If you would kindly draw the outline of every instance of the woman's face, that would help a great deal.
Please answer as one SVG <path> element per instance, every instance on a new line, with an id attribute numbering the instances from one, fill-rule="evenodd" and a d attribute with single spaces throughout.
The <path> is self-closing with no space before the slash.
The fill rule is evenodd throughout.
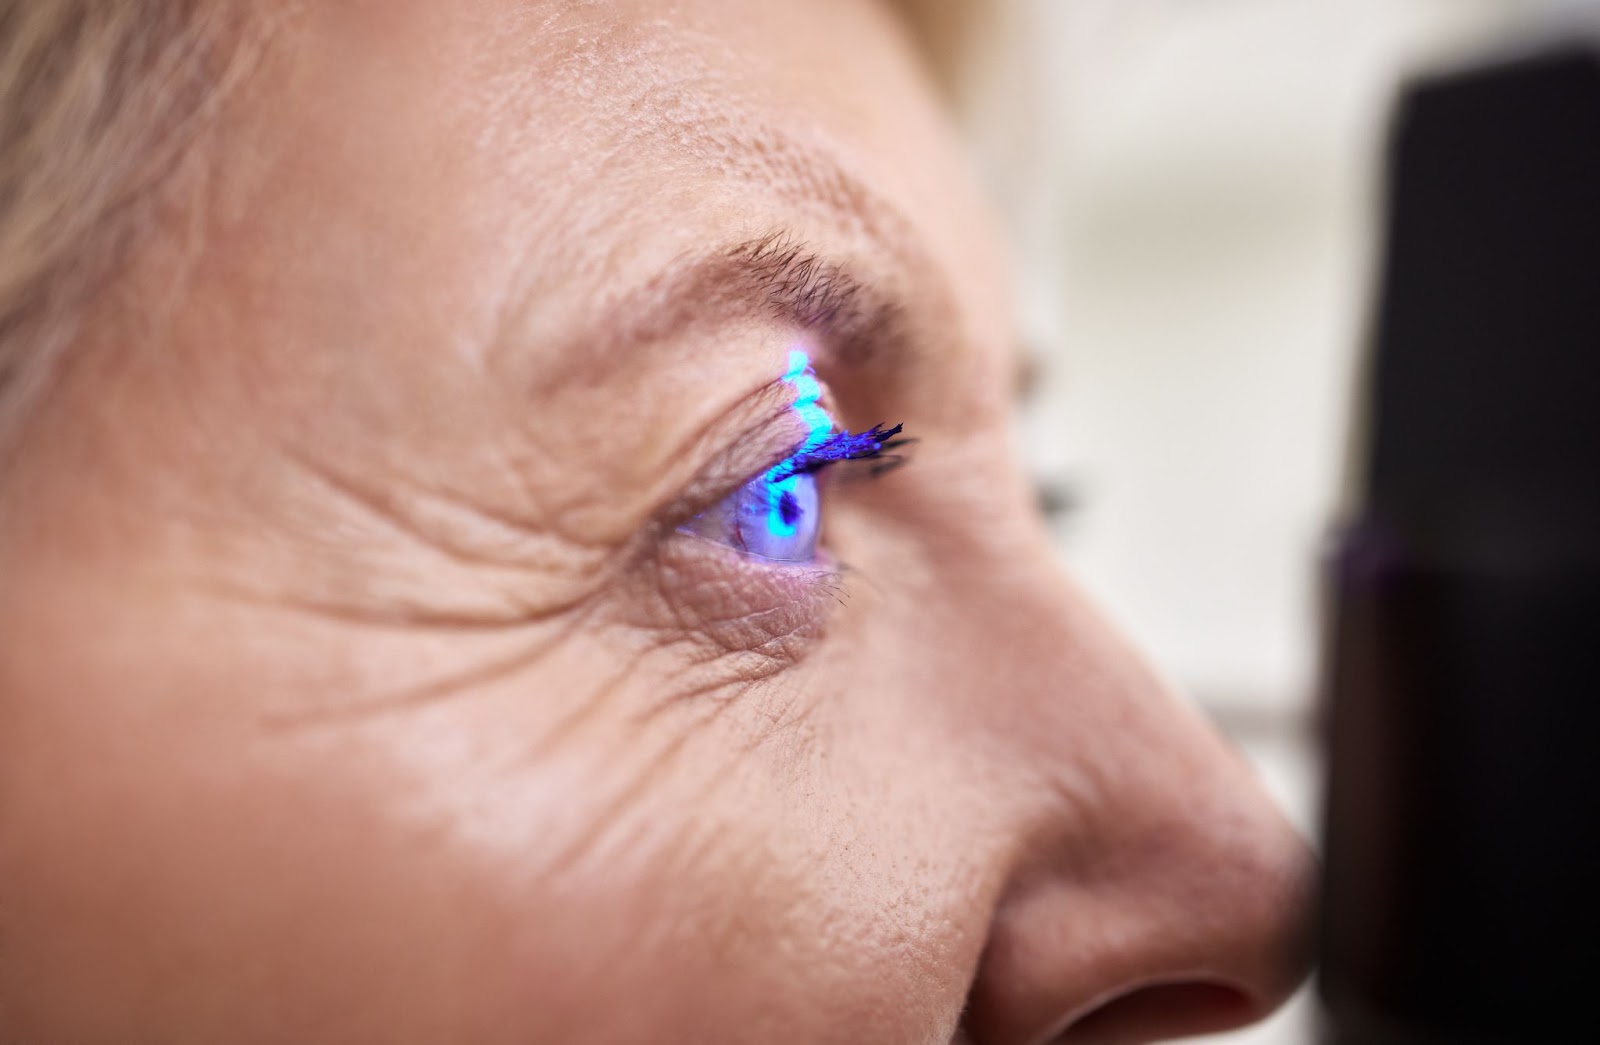
<path id="1" fill-rule="evenodd" d="M 1237 759 L 1190 709 L 1168 695 L 1055 570 L 1007 425 L 1015 365 L 1004 264 L 917 62 L 889 14 L 866 0 L 479 3 L 313 3 L 280 26 L 113 291 L 97 302 L 63 383 L 31 425 L 0 502 L 0 1024 L 19 1042 L 1038 1042 L 1123 1042 L 1230 1025 L 1270 1009 L 1299 977 L 1298 925 L 1307 859 Z M 833 425 L 857 431 L 903 421 L 905 467 L 825 462 Z"/>

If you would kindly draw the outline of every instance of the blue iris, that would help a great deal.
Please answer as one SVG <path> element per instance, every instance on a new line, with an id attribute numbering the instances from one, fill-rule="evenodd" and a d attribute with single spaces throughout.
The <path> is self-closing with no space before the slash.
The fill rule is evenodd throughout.
<path id="1" fill-rule="evenodd" d="M 816 475 L 794 474 L 774 483 L 764 476 L 747 483 L 732 499 L 737 534 L 744 550 L 767 559 L 790 561 L 809 561 L 814 558 L 819 535 L 820 514 Z"/>

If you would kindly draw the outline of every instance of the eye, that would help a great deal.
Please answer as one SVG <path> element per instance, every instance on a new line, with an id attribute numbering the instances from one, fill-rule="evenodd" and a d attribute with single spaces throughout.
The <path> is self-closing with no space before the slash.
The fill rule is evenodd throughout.
<path id="1" fill-rule="evenodd" d="M 795 473 L 786 469 L 775 468 L 745 483 L 719 504 L 684 524 L 682 530 L 726 545 L 753 556 L 778 561 L 809 563 L 815 559 L 821 521 L 818 476 L 810 472 Z"/>
<path id="2" fill-rule="evenodd" d="M 872 460 L 905 443 L 899 436 L 901 425 L 886 428 L 880 425 L 860 434 L 836 429 L 832 417 L 820 404 L 822 390 L 805 351 L 792 350 L 781 382 L 793 393 L 792 412 L 808 431 L 805 440 L 788 458 L 742 485 L 722 502 L 680 526 L 680 530 L 713 540 L 760 559 L 783 562 L 809 563 L 815 561 L 821 523 L 818 472 L 838 462 Z"/>

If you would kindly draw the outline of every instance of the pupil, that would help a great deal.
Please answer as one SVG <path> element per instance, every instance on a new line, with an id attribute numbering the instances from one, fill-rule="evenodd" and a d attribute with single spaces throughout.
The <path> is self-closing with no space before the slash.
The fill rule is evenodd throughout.
<path id="1" fill-rule="evenodd" d="M 779 516 L 786 527 L 793 527 L 801 515 L 801 510 L 798 500 L 793 492 L 783 491 L 780 495 L 777 507 Z"/>

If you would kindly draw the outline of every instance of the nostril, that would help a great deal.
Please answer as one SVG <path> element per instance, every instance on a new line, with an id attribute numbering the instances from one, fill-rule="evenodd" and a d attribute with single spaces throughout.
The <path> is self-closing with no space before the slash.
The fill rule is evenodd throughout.
<path id="1" fill-rule="evenodd" d="M 1185 982 L 1149 985 L 1115 997 L 1077 1018 L 1053 1040 L 1056 1045 L 1130 1045 L 1154 1040 L 1218 1032 L 1251 1023 L 1262 1015 L 1260 1008 L 1243 990 L 1216 983 Z"/>

